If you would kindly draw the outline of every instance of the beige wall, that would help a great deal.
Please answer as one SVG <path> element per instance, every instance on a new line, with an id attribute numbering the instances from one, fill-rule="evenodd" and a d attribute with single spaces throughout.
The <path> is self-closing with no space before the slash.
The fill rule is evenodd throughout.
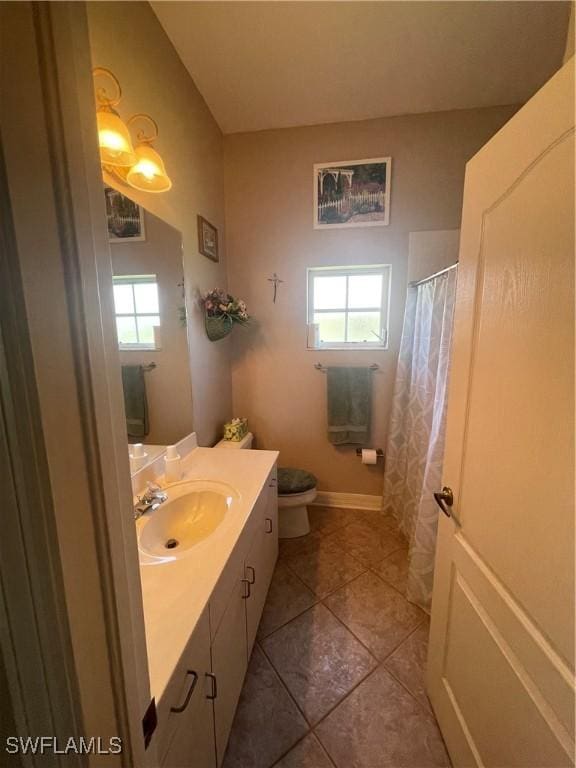
<path id="1" fill-rule="evenodd" d="M 193 423 L 201 445 L 212 444 L 221 433 L 221 425 L 231 414 L 229 340 L 210 343 L 205 336 L 202 315 L 197 306 L 198 292 L 226 285 L 225 258 L 222 135 L 211 114 L 148 4 L 137 2 L 93 2 L 87 4 L 93 65 L 110 68 L 120 80 L 124 95 L 118 111 L 125 120 L 137 112 L 147 112 L 158 122 L 160 135 L 156 146 L 163 157 L 174 185 L 170 192 L 158 195 L 130 191 L 130 196 L 158 216 L 182 232 L 189 318 L 189 337 L 193 402 Z M 196 216 L 198 212 L 219 228 L 221 263 L 217 265 L 198 253 L 197 242 Z"/>
<path id="2" fill-rule="evenodd" d="M 407 282 L 418 281 L 426 278 L 458 262 L 460 229 L 454 230 L 418 231 L 409 233 L 408 252 Z"/>
<path id="3" fill-rule="evenodd" d="M 235 415 L 248 417 L 259 447 L 281 449 L 281 464 L 304 467 L 319 476 L 319 489 L 344 492 L 381 494 L 382 466 L 362 466 L 353 448 L 335 448 L 326 438 L 326 377 L 314 369 L 314 363 L 361 365 L 379 363 L 380 371 L 374 375 L 373 447 L 384 447 L 405 299 L 407 276 L 408 240 L 410 231 L 458 229 L 460 222 L 465 163 L 514 113 L 515 107 L 498 107 L 225 136 L 225 175 L 229 281 L 231 291 L 245 299 L 256 320 L 251 328 L 234 331 L 233 382 Z M 389 351 L 306 351 L 306 266 L 365 264 L 392 263 L 390 346 Z M 393 157 L 390 226 L 319 231 L 312 227 L 312 177 L 313 163 L 387 156 Z M 271 285 L 266 281 L 275 270 L 282 279 L 276 304 L 272 303 Z"/>
<path id="4" fill-rule="evenodd" d="M 186 327 L 181 324 L 179 310 L 184 304 L 181 285 L 183 278 L 182 241 L 180 232 L 151 214 L 145 211 L 145 241 L 114 243 L 111 247 L 114 275 L 153 274 L 157 275 L 160 311 L 160 348 L 156 350 L 120 350 L 119 357 L 122 365 L 147 364 L 154 362 L 157 367 L 146 374 L 146 387 L 149 410 L 150 433 L 143 441 L 151 444 L 168 445 L 176 443 L 192 431 L 192 396 L 190 383 L 189 360 Z"/>

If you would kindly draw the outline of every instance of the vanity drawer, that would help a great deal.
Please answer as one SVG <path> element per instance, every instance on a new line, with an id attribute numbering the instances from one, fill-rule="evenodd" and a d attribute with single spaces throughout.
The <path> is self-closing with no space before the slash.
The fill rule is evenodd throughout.
<path id="1" fill-rule="evenodd" d="M 187 753 L 189 762 L 193 753 L 196 758 L 191 763 L 199 768 L 213 765 L 214 748 L 213 715 L 212 701 L 206 698 L 207 684 L 206 673 L 211 673 L 210 635 L 208 613 L 208 608 L 204 610 L 163 695 L 157 706 L 158 714 L 158 753 L 162 763 L 173 768 L 190 763 L 183 762 Z"/>

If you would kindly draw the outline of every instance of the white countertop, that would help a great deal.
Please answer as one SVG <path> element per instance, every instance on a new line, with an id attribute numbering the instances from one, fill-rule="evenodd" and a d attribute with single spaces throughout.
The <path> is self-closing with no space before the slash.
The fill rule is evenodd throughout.
<path id="1" fill-rule="evenodd" d="M 141 554 L 141 577 L 145 626 L 150 676 L 151 694 L 160 700 L 194 629 L 208 602 L 222 572 L 249 517 L 252 509 L 278 457 L 276 451 L 250 450 L 221 450 L 213 448 L 195 448 L 183 463 L 183 480 L 214 480 L 227 483 L 239 492 L 240 498 L 230 511 L 229 516 L 208 538 L 194 546 L 187 555 L 169 562 L 154 561 L 146 562 L 146 556 Z"/>

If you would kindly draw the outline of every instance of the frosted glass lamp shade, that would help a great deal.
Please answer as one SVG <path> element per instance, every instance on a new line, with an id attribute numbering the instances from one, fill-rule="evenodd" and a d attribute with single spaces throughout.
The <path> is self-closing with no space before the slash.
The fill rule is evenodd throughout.
<path id="1" fill-rule="evenodd" d="M 97 114 L 97 122 L 101 164 L 118 167 L 132 167 L 137 160 L 132 144 L 128 129 L 118 115 L 112 111 L 99 110 Z"/>
<path id="2" fill-rule="evenodd" d="M 166 172 L 163 160 L 158 153 L 149 144 L 141 144 L 135 148 L 136 159 L 135 163 L 129 171 L 126 178 L 127 183 L 139 190 L 149 192 L 162 192 L 167 191 L 171 188 L 172 183 Z"/>

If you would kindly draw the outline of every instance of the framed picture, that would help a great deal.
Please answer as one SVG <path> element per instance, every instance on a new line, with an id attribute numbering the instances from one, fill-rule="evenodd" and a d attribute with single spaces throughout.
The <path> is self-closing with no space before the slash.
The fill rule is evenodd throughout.
<path id="1" fill-rule="evenodd" d="M 384 226 L 389 224 L 391 173 L 391 157 L 314 164 L 314 228 L 319 229 L 376 226 Z"/>
<path id="2" fill-rule="evenodd" d="M 215 262 L 219 262 L 218 245 L 218 232 L 216 228 L 200 215 L 197 216 L 198 240 L 198 245 L 200 253 Z"/>
<path id="3" fill-rule="evenodd" d="M 104 191 L 105 195 L 109 241 L 115 243 L 124 242 L 145 241 L 144 211 L 142 207 L 115 189 L 107 186 Z"/>

